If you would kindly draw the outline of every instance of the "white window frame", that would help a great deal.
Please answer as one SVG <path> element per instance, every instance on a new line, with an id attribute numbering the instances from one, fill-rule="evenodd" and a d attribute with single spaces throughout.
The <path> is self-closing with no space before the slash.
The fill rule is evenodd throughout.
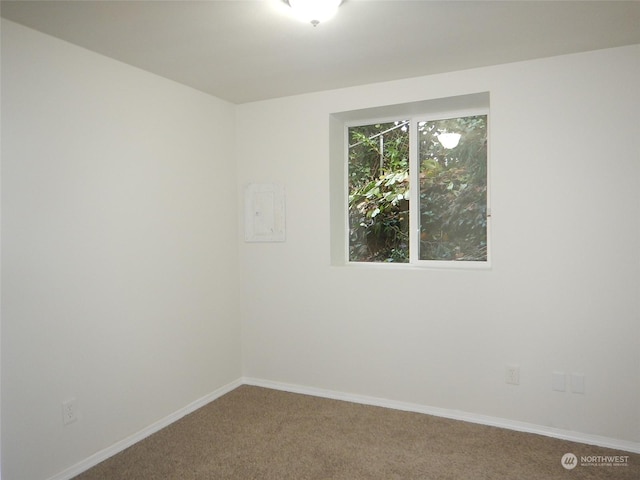
<path id="1" fill-rule="evenodd" d="M 410 268 L 414 267 L 436 269 L 475 270 L 486 270 L 491 269 L 492 248 L 491 233 L 491 153 L 490 128 L 491 120 L 488 102 L 487 106 L 467 108 L 457 108 L 439 111 L 407 109 L 407 114 L 403 115 L 402 109 L 395 110 L 391 115 L 365 117 L 343 121 L 342 160 L 343 190 L 342 194 L 343 224 L 342 246 L 343 252 L 339 257 L 343 258 L 344 262 L 336 261 L 332 263 L 359 267 Z M 487 224 L 486 228 L 487 240 L 487 261 L 424 260 L 419 259 L 420 226 L 419 221 L 419 189 L 416 182 L 419 177 L 418 144 L 418 122 L 450 119 L 479 115 L 487 115 Z M 410 197 L 409 217 L 410 221 L 409 244 L 409 263 L 383 262 L 362 262 L 349 260 L 349 222 L 348 209 L 349 187 L 348 156 L 349 152 L 348 139 L 349 128 L 366 125 L 394 122 L 401 120 L 410 120 L 409 127 L 410 144 L 409 155 Z"/>

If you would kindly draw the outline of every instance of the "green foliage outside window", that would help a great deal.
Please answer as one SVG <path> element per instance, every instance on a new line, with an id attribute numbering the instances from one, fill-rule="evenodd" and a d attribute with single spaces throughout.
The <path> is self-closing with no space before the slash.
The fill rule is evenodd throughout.
<path id="1" fill-rule="evenodd" d="M 408 122 L 402 121 L 349 128 L 349 261 L 376 262 L 409 262 L 409 143 Z"/>
<path id="2" fill-rule="evenodd" d="M 474 116 L 429 122 L 420 122 L 418 127 L 419 143 L 420 199 L 420 260 L 433 260 L 487 261 L 487 165 L 486 116 Z M 438 139 L 438 135 L 443 132 L 455 132 L 461 134 L 459 144 L 454 148 L 446 149 Z"/>
<path id="3" fill-rule="evenodd" d="M 419 260 L 487 261 L 487 117 L 483 115 L 418 123 L 419 218 Z M 409 121 L 398 121 L 387 123 L 354 127 L 349 129 L 349 260 L 364 262 L 409 262 L 409 202 L 410 196 Z M 437 138 L 443 132 L 454 132 L 461 134 L 458 146 L 446 149 Z"/>

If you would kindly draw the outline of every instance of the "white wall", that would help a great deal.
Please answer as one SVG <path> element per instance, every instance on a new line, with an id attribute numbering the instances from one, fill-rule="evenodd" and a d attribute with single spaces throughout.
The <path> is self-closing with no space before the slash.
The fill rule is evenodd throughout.
<path id="1" fill-rule="evenodd" d="M 5 480 L 46 479 L 240 377 L 240 331 L 237 308 L 238 276 L 237 212 L 235 171 L 234 106 L 204 94 L 3 20 L 2 35 L 2 473 Z M 62 425 L 61 400 L 76 397 L 82 419 L 66 427 Z"/>
<path id="2" fill-rule="evenodd" d="M 2 20 L 2 473 L 5 479 L 46 479 L 236 379 L 245 376 L 487 415 L 640 442 L 640 206 L 638 140 L 639 46 L 534 61 L 234 106 L 195 91 Z M 493 269 L 487 272 L 330 267 L 329 115 L 334 112 L 472 93 L 491 91 L 492 143 Z M 287 189 L 287 242 L 270 244 L 245 244 L 236 226 L 242 219 L 242 187 L 251 182 L 281 182 Z M 551 371 L 585 373 L 587 394 L 551 392 Z M 76 396 L 82 419 L 63 428 L 60 401 Z M 506 363 L 521 364 L 521 386 L 504 385 Z"/>
<path id="3" fill-rule="evenodd" d="M 253 182 L 283 183 L 287 192 L 287 242 L 280 244 L 240 244 L 243 296 L 249 300 L 242 305 L 244 374 L 250 377 L 467 412 L 640 443 L 640 193 L 639 122 L 640 46 L 627 47 L 252 103 L 238 107 L 238 136 L 239 188 Z M 329 114 L 336 112 L 480 92 L 491 93 L 492 271 L 463 271 L 342 267 L 330 265 Z M 552 371 L 586 374 L 586 394 L 553 392 L 551 388 Z M 521 385 L 505 385 L 505 366 L 511 362 L 521 365 Z"/>

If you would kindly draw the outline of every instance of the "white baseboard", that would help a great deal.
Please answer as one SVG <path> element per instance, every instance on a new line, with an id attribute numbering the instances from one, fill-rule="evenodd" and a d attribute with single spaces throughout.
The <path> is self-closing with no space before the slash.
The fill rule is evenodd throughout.
<path id="1" fill-rule="evenodd" d="M 68 480 L 91 468 L 160 430 L 218 398 L 242 385 L 242 380 L 238 379 L 208 394 L 138 432 L 94 454 L 80 462 L 54 476 L 49 478 L 49 480 Z"/>
<path id="2" fill-rule="evenodd" d="M 635 453 L 640 453 L 640 442 L 635 442 L 549 427 L 506 419 L 446 409 L 367 396 L 346 393 L 292 384 L 278 382 L 248 377 L 244 377 L 241 383 L 249 385 L 290 392 L 357 403 L 431 415 L 517 431 L 536 434 L 585 444 L 614 449 Z"/>

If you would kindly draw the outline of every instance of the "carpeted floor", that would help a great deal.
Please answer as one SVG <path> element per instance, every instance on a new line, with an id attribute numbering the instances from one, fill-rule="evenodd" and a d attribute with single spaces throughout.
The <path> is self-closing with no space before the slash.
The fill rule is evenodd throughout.
<path id="1" fill-rule="evenodd" d="M 519 480 L 576 479 L 640 480 L 640 455 L 415 413 L 399 411 L 248 386 L 241 386 L 197 411 L 78 476 L 76 480 L 202 480 L 435 480 L 458 479 L 481 480 L 515 479 Z M 568 452 L 577 456 L 577 466 L 569 471 L 562 466 L 561 459 Z M 596 456 L 620 455 L 617 465 L 605 464 Z"/>

